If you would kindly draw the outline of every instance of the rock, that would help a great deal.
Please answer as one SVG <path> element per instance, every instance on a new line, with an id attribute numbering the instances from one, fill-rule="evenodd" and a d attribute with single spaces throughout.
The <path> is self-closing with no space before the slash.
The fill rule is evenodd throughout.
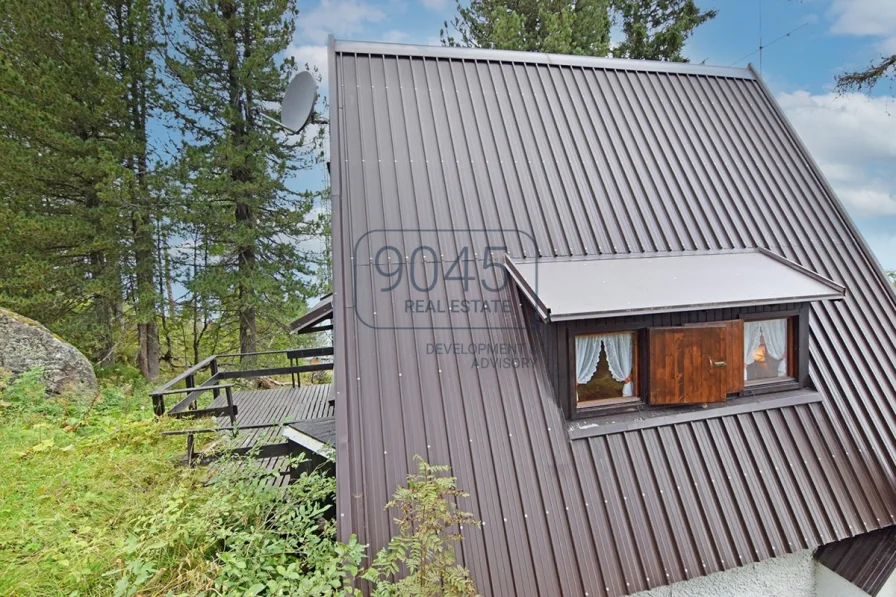
<path id="1" fill-rule="evenodd" d="M 36 367 L 43 367 L 48 393 L 57 394 L 67 391 L 85 391 L 94 393 L 99 389 L 91 363 L 77 349 L 57 337 L 39 323 L 0 307 L 0 368 L 10 372 L 15 376 Z"/>

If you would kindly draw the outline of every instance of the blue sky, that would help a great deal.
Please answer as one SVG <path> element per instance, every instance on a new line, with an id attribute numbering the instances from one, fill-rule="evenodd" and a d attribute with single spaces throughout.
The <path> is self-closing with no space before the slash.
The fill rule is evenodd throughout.
<path id="1" fill-rule="evenodd" d="M 896 53 L 896 2 L 889 0 L 697 0 L 702 8 L 717 8 L 720 16 L 697 31 L 686 47 L 686 55 L 693 61 L 716 65 L 759 66 L 760 20 L 762 38 L 766 44 L 793 30 L 799 29 L 767 48 L 762 55 L 762 75 L 886 269 L 896 269 L 896 131 L 896 88 L 886 81 L 870 96 L 859 94 L 837 94 L 833 89 L 836 73 L 865 65 L 883 53 Z M 326 36 L 332 32 L 336 38 L 438 45 L 441 24 L 455 14 L 454 0 L 301 0 L 296 38 L 289 52 L 300 63 L 317 67 L 326 74 Z M 319 185 L 323 179 L 323 171 L 304 174 L 296 184 Z"/>

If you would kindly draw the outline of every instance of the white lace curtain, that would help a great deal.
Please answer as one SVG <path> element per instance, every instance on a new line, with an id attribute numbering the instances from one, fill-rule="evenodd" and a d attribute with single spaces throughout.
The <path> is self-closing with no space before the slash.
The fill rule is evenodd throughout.
<path id="1" fill-rule="evenodd" d="M 747 376 L 746 367 L 753 363 L 755 353 L 764 338 L 767 354 L 773 358 L 780 361 L 778 367 L 778 376 L 783 377 L 787 375 L 786 349 L 787 345 L 787 319 L 782 319 L 751 322 L 744 322 L 744 360 L 745 368 L 744 375 L 746 380 Z"/>
<path id="2" fill-rule="evenodd" d="M 633 395 L 633 385 L 630 380 L 633 364 L 633 337 L 631 333 L 617 333 L 611 334 L 576 336 L 576 376 L 578 384 L 585 384 L 592 378 L 597 368 L 602 350 L 606 353 L 607 361 L 611 375 L 618 382 L 624 382 L 622 394 L 625 397 Z"/>

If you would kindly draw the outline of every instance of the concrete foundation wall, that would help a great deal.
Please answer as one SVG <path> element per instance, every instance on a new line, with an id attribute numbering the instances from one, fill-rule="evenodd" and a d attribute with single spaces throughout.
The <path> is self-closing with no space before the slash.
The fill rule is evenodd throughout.
<path id="1" fill-rule="evenodd" d="M 793 554 L 776 558 L 675 584 L 638 593 L 634 597 L 816 597 L 816 578 L 815 565 L 810 549 Z"/>
<path id="2" fill-rule="evenodd" d="M 816 597 L 868 597 L 868 594 L 853 584 L 832 571 L 820 563 L 816 563 Z"/>

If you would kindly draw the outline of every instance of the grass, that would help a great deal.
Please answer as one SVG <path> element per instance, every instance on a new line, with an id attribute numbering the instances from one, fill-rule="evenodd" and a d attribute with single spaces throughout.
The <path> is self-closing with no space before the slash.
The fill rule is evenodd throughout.
<path id="1" fill-rule="evenodd" d="M 130 371 L 114 370 L 103 375 L 99 397 L 71 395 L 45 399 L 36 375 L 24 375 L 11 385 L 0 384 L 0 595 L 42 596 L 111 595 L 117 579 L 115 571 L 122 567 L 121 555 L 131 535 L 132 521 L 164 506 L 160 498 L 177 488 L 200 485 L 205 472 L 174 466 L 184 450 L 183 437 L 167 438 L 160 435 L 163 427 L 171 423 L 153 420 L 145 384 Z"/>

